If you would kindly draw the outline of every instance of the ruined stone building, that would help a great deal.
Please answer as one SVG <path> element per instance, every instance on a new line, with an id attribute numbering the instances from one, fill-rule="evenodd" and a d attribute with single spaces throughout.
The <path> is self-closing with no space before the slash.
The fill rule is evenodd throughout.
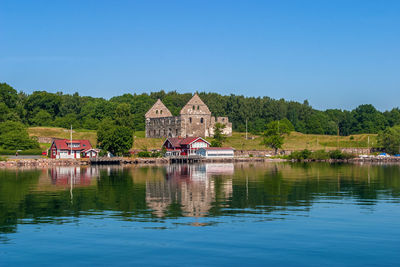
<path id="1" fill-rule="evenodd" d="M 230 123 L 228 117 L 212 117 L 209 109 L 196 93 L 180 111 L 180 116 L 173 116 L 166 106 L 158 99 L 157 101 L 149 111 L 145 114 L 146 124 L 146 137 L 151 138 L 185 137 L 191 137 L 195 136 L 206 137 L 212 137 L 214 133 L 214 127 L 217 122 L 226 125 L 222 132 L 230 137 L 232 134 L 232 123 Z"/>

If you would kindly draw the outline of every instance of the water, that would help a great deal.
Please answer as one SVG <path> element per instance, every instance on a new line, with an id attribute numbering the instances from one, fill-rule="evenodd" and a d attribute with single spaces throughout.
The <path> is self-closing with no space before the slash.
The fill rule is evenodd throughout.
<path id="1" fill-rule="evenodd" d="M 398 265 L 400 260 L 400 166 L 375 166 L 279 163 L 275 164 L 222 164 L 95 168 L 91 167 L 79 168 L 60 167 L 49 169 L 0 170 L 0 265 L 104 265 L 193 266 L 216 265 L 224 266 L 249 265 L 284 265 L 309 266 L 332 265 Z"/>

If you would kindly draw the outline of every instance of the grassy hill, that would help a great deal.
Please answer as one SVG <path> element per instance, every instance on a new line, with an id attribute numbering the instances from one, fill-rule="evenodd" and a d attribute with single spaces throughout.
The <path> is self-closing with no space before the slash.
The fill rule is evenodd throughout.
<path id="1" fill-rule="evenodd" d="M 370 138 L 370 147 L 376 145 L 376 135 L 372 134 L 366 134 L 347 136 L 318 135 L 304 134 L 293 132 L 287 137 L 283 148 L 287 150 L 301 150 L 306 148 L 312 150 L 317 150 L 321 149 L 332 150 L 337 148 L 337 144 L 341 148 L 367 148 L 368 144 L 368 135 Z M 242 150 L 263 150 L 266 148 L 261 145 L 262 137 L 249 134 L 248 136 L 248 140 L 245 139 L 245 133 L 234 132 L 232 137 L 228 137 L 226 143 L 225 141 L 224 146 L 230 146 Z M 52 127 L 32 127 L 28 129 L 30 136 L 64 138 L 70 139 L 70 133 L 68 129 Z M 145 138 L 145 134 L 144 131 L 135 132 L 134 149 L 159 149 L 165 139 L 149 138 Z M 89 130 L 73 130 L 73 139 L 89 139 L 92 145 L 96 146 L 96 132 Z M 43 148 L 50 145 L 48 144 L 41 144 Z M 212 138 L 206 138 L 211 142 Z"/>

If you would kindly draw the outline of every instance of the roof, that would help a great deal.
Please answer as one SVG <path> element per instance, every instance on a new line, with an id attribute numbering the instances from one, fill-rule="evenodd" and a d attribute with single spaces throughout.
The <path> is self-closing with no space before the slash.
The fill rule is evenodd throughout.
<path id="1" fill-rule="evenodd" d="M 231 147 L 209 147 L 205 148 L 201 148 L 203 149 L 208 150 L 235 150 Z"/>
<path id="2" fill-rule="evenodd" d="M 165 142 L 169 141 L 173 147 L 179 147 L 181 142 L 183 138 L 168 138 L 164 143 L 165 145 Z"/>
<path id="3" fill-rule="evenodd" d="M 72 143 L 78 143 L 80 144 L 79 147 L 73 147 L 72 150 L 74 151 L 82 151 L 92 149 L 92 148 L 91 144 L 89 140 L 72 140 Z M 64 150 L 71 150 L 71 149 L 72 148 L 67 145 L 70 143 L 70 140 L 66 139 L 56 139 L 58 140 L 54 140 L 53 142 L 57 149 Z"/>
<path id="4" fill-rule="evenodd" d="M 201 137 L 186 137 L 188 138 L 184 138 L 180 143 L 182 145 L 188 145 L 194 142 Z"/>
<path id="5" fill-rule="evenodd" d="M 188 137 L 186 138 L 167 138 L 164 143 L 163 146 L 168 140 L 174 148 L 180 147 L 182 145 L 189 145 L 195 142 L 200 139 L 210 145 L 211 144 L 204 139 L 200 137 Z"/>

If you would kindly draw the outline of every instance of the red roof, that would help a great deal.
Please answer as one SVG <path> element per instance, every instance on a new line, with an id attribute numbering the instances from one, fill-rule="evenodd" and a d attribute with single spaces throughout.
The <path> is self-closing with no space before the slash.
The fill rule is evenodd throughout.
<path id="1" fill-rule="evenodd" d="M 229 147 L 206 147 L 208 148 L 204 148 L 202 149 L 211 150 L 234 150 L 233 148 Z"/>
<path id="2" fill-rule="evenodd" d="M 182 145 L 188 145 L 200 138 L 201 139 L 200 137 L 186 137 L 188 138 L 184 138 L 180 143 Z"/>
<path id="3" fill-rule="evenodd" d="M 78 143 L 80 145 L 77 147 L 73 147 L 72 150 L 75 151 L 82 151 L 92 149 L 92 147 L 89 140 L 72 140 L 73 145 L 74 144 Z M 71 150 L 71 146 L 70 148 L 68 145 L 71 141 L 67 139 L 60 139 L 58 140 L 54 140 L 53 142 L 56 148 L 60 150 Z"/>
<path id="4" fill-rule="evenodd" d="M 174 148 L 179 147 L 180 147 L 180 144 L 182 140 L 182 138 L 168 138 L 164 143 L 164 145 L 166 141 L 169 141 Z"/>
<path id="5" fill-rule="evenodd" d="M 167 141 L 171 143 L 172 147 L 176 148 L 180 148 L 181 145 L 189 145 L 196 141 L 200 139 L 201 140 L 205 142 L 210 145 L 211 144 L 204 139 L 200 137 L 188 137 L 186 138 L 168 138 L 164 143 L 164 145 Z"/>

